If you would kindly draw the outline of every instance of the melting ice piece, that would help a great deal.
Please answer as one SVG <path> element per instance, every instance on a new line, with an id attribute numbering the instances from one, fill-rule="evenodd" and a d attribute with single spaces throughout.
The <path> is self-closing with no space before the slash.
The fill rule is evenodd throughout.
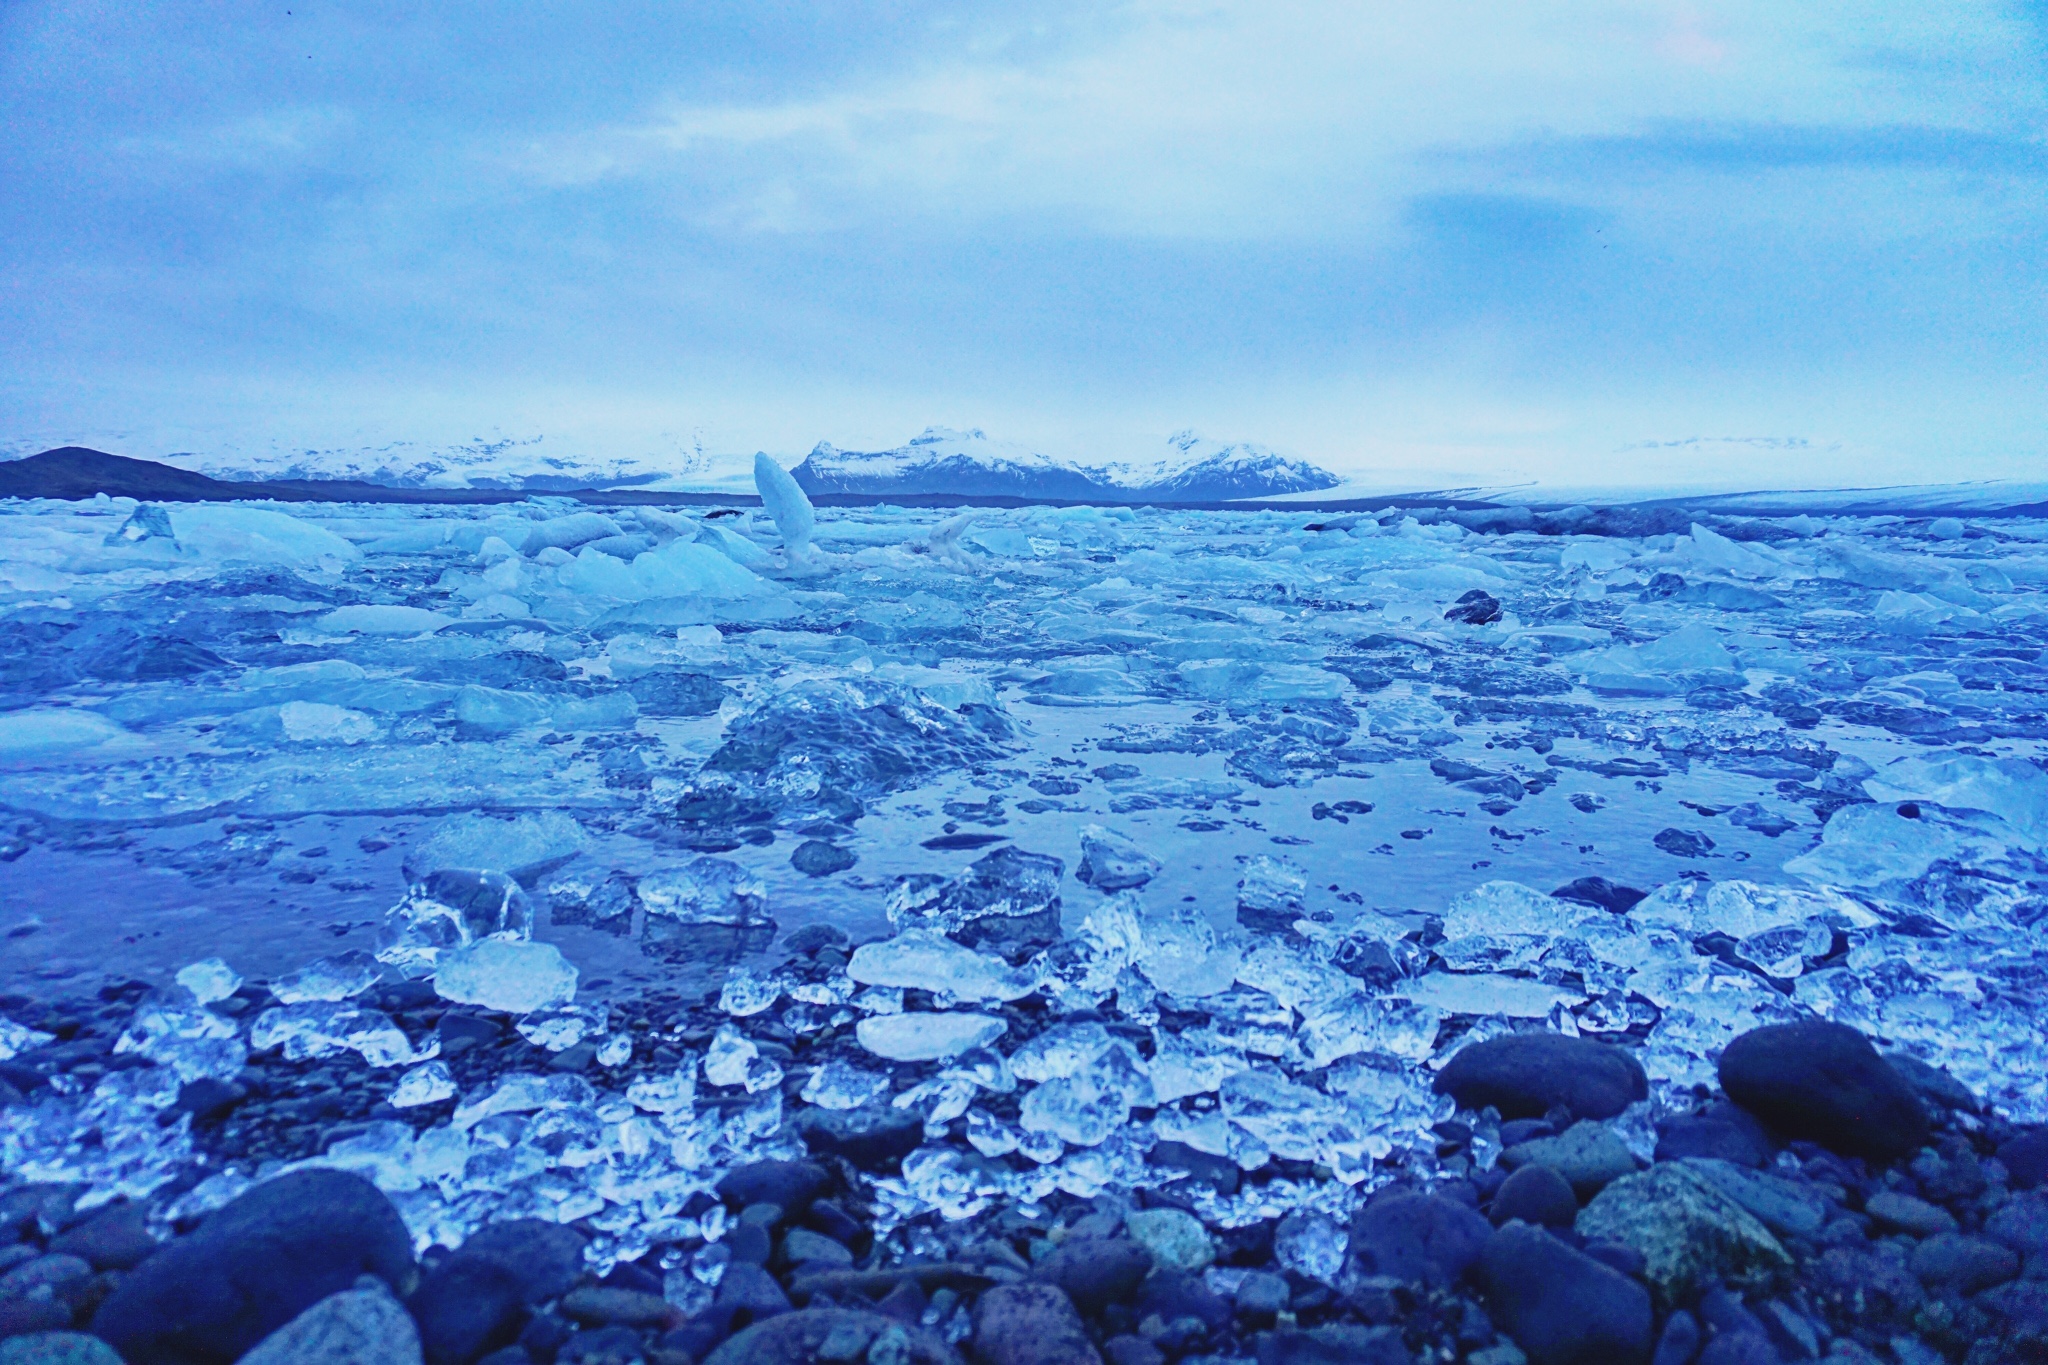
<path id="1" fill-rule="evenodd" d="M 423 1060 L 414 1050 L 402 1029 L 381 1012 L 360 1009 L 344 1002 L 315 1001 L 266 1009 L 250 1027 L 249 1045 L 258 1051 L 281 1046 L 288 1061 L 316 1059 L 351 1050 L 359 1052 L 371 1066 L 383 1067 Z"/>
<path id="2" fill-rule="evenodd" d="M 407 878 L 417 881 L 437 871 L 456 869 L 501 871 L 526 885 L 576 856 L 588 843 L 580 824 L 561 812 L 524 813 L 511 819 L 478 814 L 462 814 L 443 820 L 426 839 L 406 853 L 403 866 Z"/>
<path id="3" fill-rule="evenodd" d="M 1075 873 L 1078 880 L 1106 894 L 1143 886 L 1160 872 L 1162 864 L 1145 852 L 1126 836 L 1100 825 L 1090 824 L 1082 830 L 1082 860 Z"/>
<path id="4" fill-rule="evenodd" d="M 1158 989 L 1172 995 L 1194 998 L 1216 995 L 1232 988 L 1243 959 L 1237 949 L 1219 944 L 1215 932 L 1198 910 L 1187 905 L 1176 905 L 1162 911 L 1149 911 L 1143 922 L 1143 950 L 1137 964 L 1140 971 Z"/>
<path id="5" fill-rule="evenodd" d="M 440 871 L 411 886 L 403 899 L 387 913 L 380 935 L 377 960 L 419 976 L 432 971 L 442 951 L 457 948 L 491 936 L 530 938 L 533 921 L 531 905 L 517 883 L 501 872 Z"/>
<path id="6" fill-rule="evenodd" d="M 790 558 L 794 560 L 807 553 L 815 526 L 815 512 L 805 492 L 782 466 L 764 453 L 757 453 L 754 463 L 754 479 L 763 504 L 781 534 Z"/>
<path id="7" fill-rule="evenodd" d="M 632 1082 L 627 1089 L 627 1100 L 637 1108 L 651 1113 L 664 1114 L 691 1111 L 694 1105 L 695 1089 L 695 1064 L 694 1060 L 667 1076 L 647 1076 Z"/>
<path id="8" fill-rule="evenodd" d="M 227 1080 L 246 1063 L 248 1049 L 238 1040 L 235 1022 L 202 1008 L 188 1008 L 158 1000 L 142 1004 L 113 1048 L 118 1053 L 133 1052 L 175 1071 L 182 1081 L 208 1077 Z"/>
<path id="9" fill-rule="evenodd" d="M 737 968 L 729 972 L 720 995 L 719 1006 L 725 1013 L 738 1017 L 747 1017 L 764 1012 L 781 999 L 786 987 L 783 979 L 776 975 Z"/>
<path id="10" fill-rule="evenodd" d="M 574 998 L 579 972 L 552 944 L 490 937 L 441 954 L 434 975 L 434 989 L 443 998 L 520 1015 L 568 1003 Z"/>
<path id="11" fill-rule="evenodd" d="M 444 1062 L 432 1061 L 412 1068 L 402 1075 L 387 1100 L 395 1108 L 409 1108 L 438 1102 L 451 1097 L 456 1093 L 456 1085 L 449 1067 Z"/>
<path id="12" fill-rule="evenodd" d="M 1264 931 L 1284 931 L 1305 914 L 1306 874 L 1290 861 L 1257 854 L 1248 862 L 1238 885 L 1238 920 L 1248 928 Z"/>
<path id="13" fill-rule="evenodd" d="M 812 1072 L 799 1095 L 807 1102 L 828 1109 L 844 1110 L 857 1108 L 887 1096 L 892 1086 L 888 1074 L 869 1071 L 837 1060 L 825 1062 Z"/>
<path id="14" fill-rule="evenodd" d="M 519 1021 L 516 1029 L 528 1042 L 552 1052 L 561 1052 L 591 1037 L 604 1035 L 609 1025 L 609 1009 L 605 1006 L 580 1006 L 571 1004 L 556 1008 L 538 1010 Z"/>
<path id="15" fill-rule="evenodd" d="M 631 1060 L 633 1053 L 632 1039 L 625 1032 L 609 1037 L 597 1050 L 595 1058 L 600 1065 L 611 1067 L 624 1065 Z"/>
<path id="16" fill-rule="evenodd" d="M 494 1116 L 593 1105 L 598 1097 L 594 1088 L 580 1076 L 564 1073 L 554 1073 L 544 1076 L 528 1073 L 513 1073 L 501 1077 L 492 1090 L 458 1107 L 450 1118 L 451 1126 L 466 1130 Z"/>
<path id="17" fill-rule="evenodd" d="M 758 1057 L 758 1050 L 752 1042 L 730 1025 L 721 1025 L 707 1049 L 703 1063 L 703 1073 L 706 1080 L 713 1085 L 726 1086 L 742 1085 L 746 1080 L 749 1065 Z"/>
<path id="18" fill-rule="evenodd" d="M 861 1020 L 855 1029 L 858 1042 L 869 1053 L 894 1061 L 945 1061 L 973 1048 L 986 1046 L 1003 1035 L 1007 1026 L 1001 1018 L 970 1012 L 880 1014 Z"/>
<path id="19" fill-rule="evenodd" d="M 1004 847 L 977 860 L 952 880 L 924 874 L 901 878 L 885 907 L 891 923 L 899 929 L 921 928 L 944 934 L 971 947 L 986 946 L 1001 953 L 1047 947 L 1060 936 L 1060 882 L 1065 866 L 1060 858 Z"/>
<path id="20" fill-rule="evenodd" d="M 864 944 L 855 950 L 845 972 L 852 980 L 863 985 L 922 989 L 960 1001 L 1008 1001 L 1022 998 L 1036 989 L 1037 982 L 1031 973 L 1010 967 L 1000 959 L 979 953 L 936 933 L 922 929 L 908 929 L 888 940 Z"/>
<path id="21" fill-rule="evenodd" d="M 187 965 L 176 974 L 175 981 L 191 994 L 195 1003 L 202 1007 L 232 996 L 242 983 L 242 977 L 231 969 L 223 959 L 215 957 Z"/>
<path id="22" fill-rule="evenodd" d="M 1285 1269 L 1318 1281 L 1332 1284 L 1342 1269 L 1348 1250 L 1348 1235 L 1342 1225 L 1328 1215 L 1310 1210 L 1296 1210 L 1282 1217 L 1275 1229 L 1273 1247 L 1275 1257 Z"/>
<path id="23" fill-rule="evenodd" d="M 292 1004 L 313 1001 L 341 1001 L 360 995 L 376 984 L 381 976 L 380 964 L 368 953 L 358 948 L 335 956 L 318 959 L 270 982 L 270 991 L 281 1003 Z"/>
<path id="24" fill-rule="evenodd" d="M 1096 1087 L 1087 1076 L 1062 1076 L 1035 1086 L 1020 1104 L 1019 1125 L 1026 1132 L 1050 1134 L 1075 1147 L 1096 1147 L 1130 1119 L 1130 1104 L 1121 1093 Z"/>
<path id="25" fill-rule="evenodd" d="M 716 960 L 765 947 L 776 931 L 775 922 L 765 913 L 766 891 L 764 881 L 734 861 L 698 854 L 673 867 L 665 868 L 640 879 L 637 890 L 646 915 L 642 933 L 643 946 L 652 954 L 671 960 Z"/>
<path id="26" fill-rule="evenodd" d="M 0 1060 L 9 1060 L 23 1052 L 37 1048 L 55 1040 L 55 1034 L 32 1029 L 0 1015 Z"/>

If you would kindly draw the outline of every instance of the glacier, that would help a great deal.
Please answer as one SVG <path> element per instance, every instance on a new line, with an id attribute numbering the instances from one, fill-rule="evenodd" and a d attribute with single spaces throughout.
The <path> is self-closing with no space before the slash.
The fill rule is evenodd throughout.
<path id="1" fill-rule="evenodd" d="M 717 1242 L 690 1198 L 745 1161 L 804 1152 L 803 1132 L 846 1115 L 909 1134 L 900 1172 L 873 1180 L 880 1236 L 924 1218 L 1173 1181 L 1161 1142 L 1273 1177 L 1189 1197 L 1226 1225 L 1285 1215 L 1288 1264 L 1324 1265 L 1332 1225 L 1399 1169 L 1436 1169 L 1435 1126 L 1458 1118 L 1431 1079 L 1460 1044 L 1528 1029 L 1625 1042 L 1648 1071 L 1652 1094 L 1616 1126 L 1639 1146 L 1704 1084 L 1724 1043 L 1760 1023 L 1830 1018 L 1957 1079 L 2014 1122 L 2048 1122 L 2042 921 L 2048 906 L 2048 522 L 2028 517 L 1608 512 L 1540 519 L 1412 507 L 1348 513 L 1077 507 L 813 507 L 802 475 L 764 476 L 765 507 L 598 513 L 560 498 L 481 506 L 139 504 L 121 499 L 0 503 L 0 1060 L 53 1046 L 45 1005 L 83 998 L 120 1012 L 119 1066 L 5 1108 L 0 1168 L 114 1197 L 174 1187 L 188 1217 L 295 1163 L 363 1170 L 391 1192 L 420 1243 L 451 1245 L 488 1218 L 590 1219 L 597 1259 L 624 1259 L 683 1232 Z M 207 1157 L 180 1090 L 269 1058 L 369 1077 L 384 1107 L 315 1151 Z M 443 1013 L 504 1021 L 531 1050 L 531 1070 L 488 1075 Z"/>

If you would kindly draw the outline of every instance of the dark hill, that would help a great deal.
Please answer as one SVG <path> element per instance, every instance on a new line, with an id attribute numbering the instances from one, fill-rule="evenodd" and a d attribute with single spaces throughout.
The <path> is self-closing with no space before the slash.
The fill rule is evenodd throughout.
<path id="1" fill-rule="evenodd" d="M 88 499 L 101 492 L 145 500 L 174 501 L 226 501 L 243 495 L 235 487 L 204 475 L 145 460 L 123 457 L 84 447 L 67 446 L 0 465 L 0 497 Z"/>

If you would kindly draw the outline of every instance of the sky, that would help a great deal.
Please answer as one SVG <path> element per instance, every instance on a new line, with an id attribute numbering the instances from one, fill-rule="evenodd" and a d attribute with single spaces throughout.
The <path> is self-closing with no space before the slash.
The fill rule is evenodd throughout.
<path id="1" fill-rule="evenodd" d="M 0 1 L 0 454 L 71 442 L 231 465 L 304 454 L 526 443 L 572 459 L 688 465 L 703 453 L 894 447 L 928 424 L 967 427 L 1077 458 L 1126 458 L 1178 429 L 1266 444 L 1368 483 L 1796 487 L 2045 477 L 2048 419 L 2048 3 L 1329 3 L 1217 0 L 593 4 Z"/>

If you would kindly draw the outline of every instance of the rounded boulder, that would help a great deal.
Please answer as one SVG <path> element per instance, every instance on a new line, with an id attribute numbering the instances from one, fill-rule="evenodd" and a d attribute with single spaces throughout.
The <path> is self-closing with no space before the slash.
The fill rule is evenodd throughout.
<path id="1" fill-rule="evenodd" d="M 1492 1105 L 1507 1119 L 1543 1117 L 1561 1105 L 1579 1119 L 1606 1119 L 1648 1096 L 1647 1077 L 1635 1059 L 1620 1047 L 1552 1033 L 1509 1034 L 1465 1046 L 1439 1073 L 1433 1085 L 1437 1092 L 1453 1096 L 1462 1109 L 1478 1109 Z"/>

